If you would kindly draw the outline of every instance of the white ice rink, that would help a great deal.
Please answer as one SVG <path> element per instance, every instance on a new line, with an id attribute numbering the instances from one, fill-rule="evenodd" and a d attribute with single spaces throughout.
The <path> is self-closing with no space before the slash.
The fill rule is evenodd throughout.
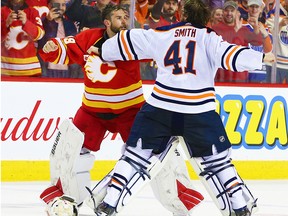
<path id="1" fill-rule="evenodd" d="M 45 206 L 39 198 L 39 194 L 48 186 L 49 182 L 2 183 L 1 186 L 1 216 L 47 216 L 44 210 Z M 247 184 L 254 195 L 254 196 L 258 198 L 258 204 L 259 208 L 257 213 L 253 214 L 259 216 L 288 216 L 288 180 L 278 181 L 268 181 L 246 181 Z M 127 207 L 118 216 L 171 216 L 172 214 L 165 210 L 154 197 L 150 187 L 148 185 Z M 199 181 L 193 181 L 194 185 L 204 195 L 205 199 L 199 207 L 195 208 L 192 216 L 221 216 L 221 215 L 215 206 Z M 80 216 L 93 216 L 94 214 L 92 210 L 85 206 L 80 208 Z"/>

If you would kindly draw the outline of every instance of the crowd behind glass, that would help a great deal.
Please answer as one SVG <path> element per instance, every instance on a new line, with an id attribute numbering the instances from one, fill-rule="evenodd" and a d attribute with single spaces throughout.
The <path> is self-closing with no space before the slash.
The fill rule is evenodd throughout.
<path id="1" fill-rule="evenodd" d="M 130 27 L 149 29 L 180 22 L 181 1 L 175 0 L 78 0 L 8 0 L 1 3 L 1 76 L 20 77 L 69 78 L 83 78 L 83 73 L 80 66 L 76 64 L 56 64 L 44 62 L 37 53 L 50 38 L 63 38 L 70 35 L 74 36 L 90 28 L 104 28 L 101 16 L 102 9 L 108 4 L 120 4 L 127 8 L 130 18 Z M 229 42 L 247 46 L 264 53 L 273 52 L 277 57 L 277 63 L 269 65 L 263 64 L 262 70 L 256 71 L 246 71 L 239 73 L 235 73 L 230 70 L 219 69 L 214 80 L 220 82 L 265 83 L 282 83 L 287 85 L 288 81 L 288 0 L 240 0 L 203 0 L 211 9 L 211 19 L 207 26 L 215 31 Z M 141 63 L 141 75 L 144 80 L 155 80 L 157 67 L 154 61 Z"/>

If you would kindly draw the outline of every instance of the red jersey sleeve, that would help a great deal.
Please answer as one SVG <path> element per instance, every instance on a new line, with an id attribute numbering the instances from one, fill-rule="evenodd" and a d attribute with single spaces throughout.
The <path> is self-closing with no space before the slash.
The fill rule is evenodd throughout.
<path id="1" fill-rule="evenodd" d="M 51 39 L 58 47 L 58 49 L 52 52 L 44 53 L 43 50 L 40 50 L 39 53 L 42 59 L 45 61 L 51 62 L 55 64 L 72 64 L 76 63 L 82 66 L 86 65 L 85 64 L 85 55 L 88 55 L 87 50 L 99 40 L 103 37 L 104 29 L 89 29 L 91 30 L 86 30 L 80 33 L 75 36 L 70 36 L 63 38 L 55 38 Z"/>
<path id="2" fill-rule="evenodd" d="M 23 11 L 26 13 L 27 17 L 27 21 L 23 27 L 22 27 L 25 32 L 35 41 L 39 40 L 43 37 L 45 33 L 40 16 L 39 17 L 39 12 L 35 9 L 31 7 L 28 8 Z"/>

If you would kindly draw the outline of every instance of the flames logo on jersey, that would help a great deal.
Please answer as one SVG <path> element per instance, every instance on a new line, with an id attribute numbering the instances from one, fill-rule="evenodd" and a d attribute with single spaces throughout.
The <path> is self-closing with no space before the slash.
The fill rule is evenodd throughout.
<path id="1" fill-rule="evenodd" d="M 20 50 L 26 47 L 29 42 L 28 35 L 23 31 L 21 26 L 17 26 L 15 27 L 11 27 L 9 32 L 5 41 L 5 46 L 8 50 L 12 48 L 19 50 Z"/>
<path id="2" fill-rule="evenodd" d="M 89 56 L 85 65 L 86 66 L 84 66 L 87 77 L 94 83 L 98 81 L 103 82 L 107 82 L 111 81 L 116 74 L 117 70 L 114 63 L 112 62 L 103 62 L 98 55 L 92 55 L 90 56 Z"/>
<path id="3" fill-rule="evenodd" d="M 39 12 L 39 16 L 42 17 L 46 17 L 49 13 L 49 8 L 46 6 L 34 6 L 35 9 Z"/>

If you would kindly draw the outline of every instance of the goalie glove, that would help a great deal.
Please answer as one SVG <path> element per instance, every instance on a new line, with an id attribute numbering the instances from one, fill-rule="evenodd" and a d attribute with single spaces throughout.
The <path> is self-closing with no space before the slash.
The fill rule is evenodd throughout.
<path id="1" fill-rule="evenodd" d="M 57 197 L 50 202 L 48 203 L 47 210 L 48 216 L 78 216 L 78 209 L 77 204 L 72 197 L 71 197 L 64 195 L 60 197 Z"/>
<path id="2" fill-rule="evenodd" d="M 117 70 L 117 69 L 114 63 L 112 62 L 103 62 L 98 55 L 90 55 L 87 59 L 86 63 L 84 67 L 87 77 L 94 83 L 98 81 L 103 82 L 110 82 L 116 74 Z"/>

